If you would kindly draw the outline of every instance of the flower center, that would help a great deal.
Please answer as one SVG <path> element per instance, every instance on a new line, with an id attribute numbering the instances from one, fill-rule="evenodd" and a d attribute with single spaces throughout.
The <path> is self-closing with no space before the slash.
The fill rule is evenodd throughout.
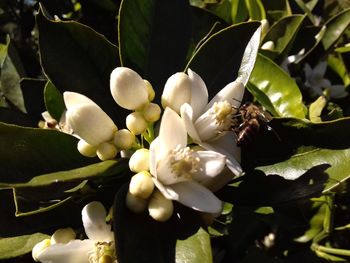
<path id="1" fill-rule="evenodd" d="M 188 147 L 183 148 L 182 149 L 180 145 L 174 149 L 170 151 L 169 155 L 170 159 L 169 162 L 173 175 L 177 178 L 175 179 L 186 180 L 191 180 L 193 174 L 199 171 L 199 165 L 200 159 L 197 153 Z"/>
<path id="2" fill-rule="evenodd" d="M 226 101 L 215 102 L 212 107 L 212 109 L 215 115 L 215 118 L 219 126 L 220 131 L 225 131 L 229 129 L 231 127 L 233 114 L 233 108 L 231 104 L 228 101 L 224 100 Z"/>
<path id="3" fill-rule="evenodd" d="M 88 252 L 89 263 L 98 263 L 102 262 L 107 263 L 111 263 L 115 262 L 115 255 L 114 242 L 96 242 L 95 245 L 94 249 L 92 251 Z"/>

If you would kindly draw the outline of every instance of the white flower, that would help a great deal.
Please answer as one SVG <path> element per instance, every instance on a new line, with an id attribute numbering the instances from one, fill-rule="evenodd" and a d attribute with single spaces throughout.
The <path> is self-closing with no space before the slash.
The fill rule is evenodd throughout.
<path id="1" fill-rule="evenodd" d="M 212 150 L 221 153 L 227 157 L 227 167 L 236 175 L 240 175 L 242 171 L 238 161 L 240 158 L 240 148 L 237 146 L 234 133 L 231 131 L 232 119 L 241 103 L 244 91 L 244 85 L 239 81 L 232 82 L 227 85 L 208 103 L 208 92 L 205 84 L 199 75 L 189 69 L 188 74 L 193 81 L 196 88 L 193 92 L 190 103 L 183 104 L 181 108 L 181 116 L 183 119 L 188 133 L 195 142 L 206 149 Z"/>
<path id="2" fill-rule="evenodd" d="M 86 205 L 82 211 L 82 218 L 85 232 L 89 239 L 81 240 L 73 240 L 65 244 L 61 243 L 57 243 L 50 246 L 38 255 L 37 258 L 40 262 L 47 263 L 82 263 L 99 262 L 98 259 L 106 254 L 111 257 L 114 257 L 114 238 L 110 226 L 106 224 L 105 220 L 106 216 L 106 210 L 100 202 L 92 202 Z"/>
<path id="3" fill-rule="evenodd" d="M 73 132 L 89 144 L 93 146 L 97 146 L 102 143 L 112 140 L 115 132 L 118 129 L 112 120 L 98 105 L 91 100 L 85 96 L 81 94 L 73 92 L 65 92 L 63 94 L 66 107 L 67 107 L 66 117 L 66 121 L 68 125 L 72 128 Z"/>
<path id="4" fill-rule="evenodd" d="M 316 65 L 314 69 L 311 68 L 309 64 L 306 63 L 304 68 L 306 80 L 305 84 L 309 89 L 310 94 L 315 97 L 323 95 L 323 90 L 328 90 L 330 98 L 336 98 L 334 99 L 342 98 L 348 95 L 349 94 L 345 91 L 345 87 L 342 85 L 332 85 L 330 81 L 324 77 L 327 67 L 327 61 L 323 61 Z"/>
<path id="5" fill-rule="evenodd" d="M 187 147 L 187 133 L 186 128 L 182 120 L 178 114 L 170 108 L 166 108 L 161 121 L 159 135 L 150 145 L 150 171 L 156 186 L 167 199 L 175 200 L 187 206 L 199 211 L 214 213 L 220 212 L 222 208 L 222 202 L 209 190 L 204 185 L 222 171 L 225 166 L 225 156 L 219 153 L 212 151 L 195 151 Z"/>
<path id="6" fill-rule="evenodd" d="M 133 110 L 141 108 L 149 103 L 149 96 L 152 97 L 149 93 L 152 88 L 151 88 L 150 84 L 145 82 L 138 73 L 126 67 L 116 67 L 112 72 L 110 78 L 110 87 L 111 93 L 113 97 L 117 104 L 126 109 Z"/>

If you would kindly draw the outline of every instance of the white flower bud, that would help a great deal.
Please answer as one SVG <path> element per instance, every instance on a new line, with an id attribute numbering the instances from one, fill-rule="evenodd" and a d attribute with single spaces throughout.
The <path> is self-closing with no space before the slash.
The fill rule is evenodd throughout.
<path id="1" fill-rule="evenodd" d="M 138 135 L 144 132 L 147 128 L 147 123 L 146 121 L 140 112 L 134 112 L 130 114 L 129 114 L 126 119 L 126 125 L 127 127 L 133 134 Z"/>
<path id="2" fill-rule="evenodd" d="M 117 153 L 117 149 L 112 143 L 106 142 L 101 144 L 97 147 L 97 151 L 96 152 L 99 159 L 103 161 L 113 159 L 116 157 Z"/>
<path id="3" fill-rule="evenodd" d="M 130 158 L 129 162 L 129 166 L 130 170 L 136 173 L 138 173 L 144 171 L 149 171 L 149 150 L 144 148 L 140 149 L 138 149 Z"/>
<path id="4" fill-rule="evenodd" d="M 140 213 L 144 212 L 147 208 L 148 200 L 143 198 L 138 197 L 133 195 L 128 191 L 127 195 L 126 196 L 126 205 L 128 209 L 135 213 Z"/>
<path id="5" fill-rule="evenodd" d="M 166 199 L 162 194 L 162 193 L 157 190 L 152 195 L 148 206 L 148 210 L 151 217 L 157 221 L 164 222 L 166 221 L 172 216 L 173 212 L 173 205 L 172 200 Z"/>
<path id="6" fill-rule="evenodd" d="M 111 93 L 113 97 L 117 104 L 126 109 L 135 110 L 141 108 L 146 104 L 149 103 L 148 97 L 149 97 L 147 86 L 143 79 L 134 71 L 128 68 L 124 67 L 116 67 L 112 72 L 110 78 L 110 87 Z"/>
<path id="7" fill-rule="evenodd" d="M 55 231 L 51 237 L 51 245 L 57 244 L 58 243 L 65 244 L 69 242 L 70 241 L 75 239 L 76 235 L 73 229 L 71 228 L 66 228 L 62 229 L 59 229 Z"/>
<path id="8" fill-rule="evenodd" d="M 164 108 L 169 107 L 178 113 L 180 113 L 180 109 L 183 104 L 191 102 L 191 90 L 192 84 L 190 79 L 187 74 L 183 73 L 182 71 L 171 76 L 167 81 L 165 85 L 161 100 L 162 106 Z"/>
<path id="9" fill-rule="evenodd" d="M 50 247 L 51 243 L 50 239 L 45 239 L 35 245 L 32 250 L 32 256 L 34 260 L 34 261 L 39 262 L 39 256 L 46 248 Z"/>
<path id="10" fill-rule="evenodd" d="M 148 99 L 149 101 L 153 101 L 153 100 L 155 97 L 155 92 L 150 82 L 144 79 L 144 83 L 145 82 L 148 94 Z"/>
<path id="11" fill-rule="evenodd" d="M 272 41 L 268 41 L 264 43 L 261 47 L 261 49 L 266 50 L 274 50 L 275 46 L 274 42 Z"/>
<path id="12" fill-rule="evenodd" d="M 269 23 L 267 19 L 262 19 L 261 22 L 261 27 L 262 25 L 261 33 L 263 37 L 267 32 L 269 29 Z"/>
<path id="13" fill-rule="evenodd" d="M 89 144 L 85 141 L 84 140 L 80 140 L 77 147 L 79 152 L 84 156 L 89 157 L 95 157 L 96 155 L 96 147 Z"/>
<path id="14" fill-rule="evenodd" d="M 154 189 L 154 185 L 151 174 L 145 170 L 134 175 L 131 179 L 129 186 L 129 190 L 132 195 L 142 198 L 147 199 L 152 193 Z"/>
<path id="15" fill-rule="evenodd" d="M 74 133 L 83 139 L 91 145 L 96 146 L 103 142 L 111 140 L 117 128 L 111 118 L 96 104 L 91 100 L 85 96 L 78 93 L 70 92 L 64 92 L 64 98 L 67 109 L 66 116 L 66 121 L 69 126 L 73 129 Z"/>
<path id="16" fill-rule="evenodd" d="M 159 120 L 161 113 L 161 109 L 158 105 L 154 103 L 150 103 L 144 108 L 143 113 L 143 117 L 144 117 L 146 121 L 151 122 L 155 122 L 158 120 Z"/>
<path id="17" fill-rule="evenodd" d="M 130 131 L 126 129 L 121 129 L 123 130 L 118 130 L 115 134 L 114 139 L 114 143 L 117 148 L 121 150 L 126 150 L 132 147 L 133 144 L 135 140 L 135 135 L 130 132 Z"/>

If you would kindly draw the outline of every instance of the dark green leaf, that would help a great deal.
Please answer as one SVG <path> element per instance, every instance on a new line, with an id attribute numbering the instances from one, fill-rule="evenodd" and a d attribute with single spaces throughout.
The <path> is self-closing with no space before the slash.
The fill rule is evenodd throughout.
<path id="1" fill-rule="evenodd" d="M 12 124 L 29 127 L 38 127 L 38 122 L 37 120 L 32 118 L 27 114 L 24 113 L 18 110 L 6 108 L 4 107 L 0 107 L 0 122 L 3 122 L 8 124 Z"/>
<path id="2" fill-rule="evenodd" d="M 50 114 L 55 120 L 59 121 L 65 109 L 65 106 L 62 94 L 61 94 L 53 84 L 52 82 L 48 81 L 46 85 L 45 84 L 44 95 L 46 108 Z"/>
<path id="3" fill-rule="evenodd" d="M 37 121 L 41 120 L 42 118 L 41 114 L 45 111 L 44 98 L 43 96 L 45 84 L 46 84 L 46 80 L 34 79 L 30 79 L 26 78 L 21 80 L 20 84 L 23 94 L 25 106 L 27 113 Z"/>
<path id="4" fill-rule="evenodd" d="M 245 0 L 246 4 L 249 14 L 249 16 L 251 20 L 261 20 L 266 18 L 265 10 L 260 0 Z"/>
<path id="5" fill-rule="evenodd" d="M 325 24 L 326 26 L 326 31 L 322 40 L 322 43 L 325 50 L 327 50 L 333 46 L 349 26 L 350 24 L 350 8 L 339 13 L 335 16 L 334 16 Z"/>
<path id="6" fill-rule="evenodd" d="M 148 1 L 138 0 L 123 0 L 119 12 L 119 44 L 121 61 L 123 66 L 129 67 L 135 70 L 144 78 L 150 81 L 156 90 L 159 91 L 163 88 L 166 80 L 173 74 L 183 69 L 190 41 L 191 33 L 191 20 L 190 7 L 188 1 L 184 0 L 170 0 L 166 1 L 160 0 L 152 0 Z M 160 92 L 155 92 L 159 96 Z"/>
<path id="7" fill-rule="evenodd" d="M 119 125 L 124 124 L 125 120 L 125 110 L 121 109 L 114 101 L 110 93 L 109 84 L 110 72 L 119 65 L 118 51 L 117 47 L 112 44 L 104 37 L 85 25 L 75 22 L 66 22 L 49 20 L 44 16 L 41 10 L 36 17 L 39 33 L 39 42 L 42 67 L 49 79 L 62 94 L 65 91 L 72 91 L 81 93 L 87 96 L 95 102 Z"/>
<path id="8" fill-rule="evenodd" d="M 328 55 L 328 64 L 331 69 L 336 73 L 337 73 L 339 77 L 343 80 L 343 83 L 344 87 L 350 85 L 350 77 L 349 72 L 346 66 L 346 64 L 343 58 L 339 55 L 338 56 L 334 55 L 330 55 L 329 57 Z"/>
<path id="9" fill-rule="evenodd" d="M 52 172 L 77 168 L 96 162 L 96 159 L 83 157 L 77 150 L 77 139 L 72 136 L 56 131 L 21 127 L 0 123 L 0 157 L 1 161 L 0 174 L 0 182 L 17 183 L 28 181 L 35 176 Z"/>
<path id="10" fill-rule="evenodd" d="M 237 78 L 240 68 L 242 59 L 244 55 L 245 49 L 251 38 L 256 31 L 260 24 L 259 22 L 248 22 L 228 27 L 220 31 L 209 38 L 196 52 L 186 67 L 194 71 L 202 77 L 206 84 L 209 92 L 210 97 L 217 93 L 220 90 L 228 83 L 233 81 Z"/>
<path id="11" fill-rule="evenodd" d="M 263 92 L 267 96 L 256 97 L 256 98 L 261 104 L 267 108 L 271 108 L 271 104 L 274 106 L 274 111 L 270 112 L 273 114 L 276 113 L 280 116 L 287 117 L 305 118 L 305 113 L 306 109 L 302 102 L 302 95 L 294 80 L 274 62 L 260 54 L 258 54 L 256 61 L 255 66 L 250 78 L 250 82 L 253 88 L 252 91 L 255 95 L 260 95 L 254 89 L 256 88 Z M 269 97 L 270 103 L 266 103 L 266 97 Z"/>
<path id="12" fill-rule="evenodd" d="M 32 248 L 39 242 L 45 239 L 50 238 L 50 236 L 40 233 L 35 233 L 35 234 L 19 236 L 6 238 L 0 238 L 0 259 L 5 259 L 14 258 L 31 252 Z"/>

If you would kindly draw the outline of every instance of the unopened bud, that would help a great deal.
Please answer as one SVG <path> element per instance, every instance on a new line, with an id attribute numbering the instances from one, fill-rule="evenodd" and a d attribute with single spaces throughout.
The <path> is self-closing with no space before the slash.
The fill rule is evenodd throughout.
<path id="1" fill-rule="evenodd" d="M 95 157 L 96 155 L 96 147 L 89 144 L 85 141 L 84 140 L 80 140 L 77 147 L 79 152 L 84 156 L 89 157 Z"/>
<path id="2" fill-rule="evenodd" d="M 129 186 L 129 192 L 135 196 L 146 199 L 151 195 L 154 189 L 154 185 L 151 174 L 149 172 L 143 171 L 136 174 L 132 177 Z"/>
<path id="3" fill-rule="evenodd" d="M 130 210 L 135 213 L 140 213 L 144 212 L 147 208 L 148 200 L 146 199 L 135 196 L 128 191 L 127 195 L 126 196 L 126 205 L 128 208 Z"/>
<path id="4" fill-rule="evenodd" d="M 32 256 L 34 260 L 34 261 L 39 262 L 39 256 L 43 251 L 49 247 L 50 247 L 51 243 L 50 239 L 45 239 L 35 245 L 32 250 Z"/>
<path id="5" fill-rule="evenodd" d="M 144 171 L 149 171 L 149 150 L 144 148 L 140 149 L 138 149 L 130 158 L 129 162 L 129 166 L 130 170 L 136 173 L 138 173 Z"/>
<path id="6" fill-rule="evenodd" d="M 116 67 L 112 72 L 110 78 L 110 87 L 111 93 L 113 97 L 117 104 L 126 109 L 135 110 L 141 108 L 149 102 L 148 96 L 149 96 L 147 89 L 146 84 L 142 78 L 136 72 L 131 69 L 124 67 Z"/>
<path id="7" fill-rule="evenodd" d="M 96 152 L 99 159 L 103 161 L 113 159 L 116 157 L 117 153 L 117 148 L 111 143 L 106 142 L 101 144 L 97 147 L 97 151 Z"/>
<path id="8" fill-rule="evenodd" d="M 261 32 L 262 36 L 266 35 L 266 34 L 269 29 L 269 23 L 267 19 L 262 19 L 261 22 L 261 28 L 262 26 Z"/>
<path id="9" fill-rule="evenodd" d="M 116 147 L 120 150 L 126 150 L 132 147 L 133 144 L 135 140 L 135 135 L 130 132 L 130 131 L 126 129 L 121 129 L 123 130 L 118 130 L 115 134 L 114 139 L 114 143 Z"/>
<path id="10" fill-rule="evenodd" d="M 102 255 L 104 256 L 100 257 L 98 263 L 113 263 L 114 261 L 112 257 L 108 255 Z"/>
<path id="11" fill-rule="evenodd" d="M 166 199 L 163 195 L 162 193 L 157 190 L 152 194 L 148 207 L 149 215 L 154 219 L 157 221 L 164 222 L 166 221 L 172 216 L 173 212 L 173 205 L 172 200 Z"/>
<path id="12" fill-rule="evenodd" d="M 51 237 L 51 245 L 59 243 L 65 244 L 69 242 L 70 241 L 75 239 L 76 235 L 73 229 L 71 228 L 66 228 L 62 229 L 57 229 Z"/>
<path id="13" fill-rule="evenodd" d="M 153 101 L 153 100 L 155 96 L 155 92 L 150 82 L 144 79 L 144 83 L 145 82 L 148 94 L 148 99 L 149 101 Z"/>
<path id="14" fill-rule="evenodd" d="M 155 121 L 159 120 L 161 112 L 161 108 L 157 104 L 153 103 L 150 103 L 144 108 L 143 113 L 143 117 L 144 117 L 146 121 L 151 122 L 157 122 Z"/>
<path id="15" fill-rule="evenodd" d="M 144 132 L 147 128 L 147 123 L 146 121 L 140 112 L 134 112 L 130 114 L 129 114 L 126 119 L 126 125 L 127 127 L 133 134 L 138 135 Z"/>
<path id="16" fill-rule="evenodd" d="M 275 46 L 274 42 L 272 41 L 268 41 L 264 43 L 261 47 L 261 49 L 266 50 L 274 50 Z"/>
<path id="17" fill-rule="evenodd" d="M 167 81 L 165 85 L 161 100 L 162 106 L 164 108 L 169 107 L 178 113 L 180 113 L 180 109 L 183 104 L 191 102 L 191 94 L 192 84 L 190 79 L 187 74 L 182 72 L 178 72 L 170 77 Z"/>

